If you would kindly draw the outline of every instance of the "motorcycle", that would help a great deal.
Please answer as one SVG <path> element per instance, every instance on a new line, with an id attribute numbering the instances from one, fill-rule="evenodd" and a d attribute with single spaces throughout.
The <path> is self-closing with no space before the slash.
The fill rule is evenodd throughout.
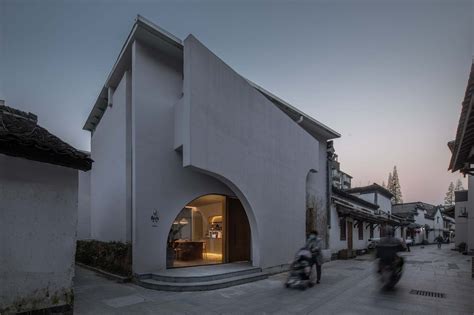
<path id="1" fill-rule="evenodd" d="M 377 245 L 376 257 L 379 258 L 378 268 L 378 272 L 380 275 L 380 280 L 382 284 L 382 289 L 389 290 L 393 289 L 400 279 L 402 275 L 403 269 L 404 261 L 403 257 L 398 256 L 397 252 L 403 251 L 405 249 L 403 244 L 395 239 L 391 242 L 387 242 L 378 246 Z"/>
<path id="2" fill-rule="evenodd" d="M 404 262 L 402 257 L 398 257 L 396 260 L 391 263 L 386 263 L 380 262 L 380 280 L 382 284 L 382 288 L 385 290 L 389 290 L 393 289 L 396 284 L 398 283 L 401 278 L 403 271 L 403 266 Z"/>

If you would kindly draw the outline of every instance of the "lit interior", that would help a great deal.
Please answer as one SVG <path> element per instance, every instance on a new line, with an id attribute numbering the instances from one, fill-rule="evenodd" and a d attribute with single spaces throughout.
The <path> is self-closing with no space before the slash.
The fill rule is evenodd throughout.
<path id="1" fill-rule="evenodd" d="M 223 263 L 223 248 L 225 233 L 224 217 L 225 197 L 218 195 L 206 195 L 195 200 L 186 206 L 179 214 L 174 221 L 170 230 L 168 239 L 167 268 L 193 266 L 202 265 Z"/>

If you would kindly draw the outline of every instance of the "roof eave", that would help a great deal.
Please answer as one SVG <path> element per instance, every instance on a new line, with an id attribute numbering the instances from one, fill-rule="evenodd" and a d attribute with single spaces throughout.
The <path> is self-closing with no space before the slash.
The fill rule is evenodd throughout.
<path id="1" fill-rule="evenodd" d="M 137 15 L 133 26 L 108 76 L 103 86 L 100 91 L 99 95 L 83 127 L 84 130 L 92 131 L 95 129 L 107 107 L 107 91 L 110 86 L 117 84 L 117 79 L 113 77 L 117 72 L 119 68 L 124 68 L 123 64 L 126 63 L 126 56 L 132 44 L 136 37 L 137 31 L 140 27 L 156 36 L 175 47 L 182 49 L 183 45 L 182 41 L 176 37 L 140 15 Z"/>
<path id="2" fill-rule="evenodd" d="M 108 88 L 114 84 L 118 84 L 116 76 L 117 69 L 124 68 L 122 65 L 127 54 L 134 40 L 139 29 L 143 29 L 151 33 L 171 45 L 182 50 L 184 46 L 181 40 L 165 30 L 143 17 L 138 15 L 133 26 L 131 31 L 128 36 L 113 67 L 109 74 L 89 115 L 82 129 L 93 132 L 100 120 L 107 107 L 107 98 Z M 341 137 L 339 133 L 281 99 L 270 92 L 247 79 L 246 79 L 249 84 L 267 97 L 275 101 L 280 108 L 284 108 L 288 111 L 299 117 L 303 117 L 303 121 L 300 123 L 301 127 L 314 136 L 322 137 L 327 140 L 333 139 Z M 307 123 L 307 126 L 302 125 Z"/>
<path id="3" fill-rule="evenodd" d="M 340 134 L 324 124 L 318 121 L 312 117 L 298 109 L 282 99 L 260 86 L 250 80 L 246 79 L 249 84 L 267 97 L 279 104 L 281 106 L 294 113 L 299 117 L 303 117 L 303 119 L 307 120 L 311 125 L 315 127 L 315 131 L 321 136 L 328 140 L 342 137 Z"/>

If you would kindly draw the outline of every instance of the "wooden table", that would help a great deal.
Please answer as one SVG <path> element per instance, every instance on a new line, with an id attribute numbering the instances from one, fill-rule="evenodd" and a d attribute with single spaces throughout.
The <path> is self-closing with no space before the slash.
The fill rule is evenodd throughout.
<path id="1" fill-rule="evenodd" d="M 174 241 L 174 247 L 176 254 L 178 260 L 188 261 L 193 260 L 198 260 L 203 259 L 203 247 L 204 241 Z"/>

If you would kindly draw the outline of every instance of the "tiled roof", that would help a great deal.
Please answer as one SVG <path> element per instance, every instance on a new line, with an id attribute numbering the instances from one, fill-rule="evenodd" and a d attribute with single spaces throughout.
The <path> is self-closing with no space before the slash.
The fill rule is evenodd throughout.
<path id="1" fill-rule="evenodd" d="M 332 186 L 332 190 L 333 194 L 337 195 L 343 198 L 351 201 L 357 204 L 367 207 L 367 208 L 375 210 L 379 208 L 379 206 L 377 205 L 362 199 L 356 196 L 350 194 L 334 186 Z"/>
<path id="2" fill-rule="evenodd" d="M 450 162 L 449 169 L 454 172 L 463 168 L 469 161 L 469 156 L 471 149 L 474 145 L 474 111 L 472 110 L 473 104 L 473 99 L 472 95 L 474 91 L 474 62 L 471 66 L 470 74 L 468 80 L 463 102 L 455 139 L 453 144 L 451 141 L 448 146 L 452 152 L 452 156 Z"/>
<path id="3" fill-rule="evenodd" d="M 393 205 L 392 208 L 392 213 L 397 214 L 395 215 L 400 215 L 404 213 L 411 213 L 416 214 L 418 209 L 426 210 L 426 214 L 425 217 L 428 218 L 433 218 L 437 210 L 437 206 L 422 202 L 410 202 L 412 203 L 397 204 Z"/>
<path id="4" fill-rule="evenodd" d="M 361 187 L 357 187 L 346 190 L 346 192 L 351 194 L 356 193 L 367 193 L 378 192 L 383 195 L 390 199 L 394 196 L 393 195 L 390 191 L 383 187 L 375 183 L 371 185 Z"/>
<path id="5" fill-rule="evenodd" d="M 4 105 L 0 105 L 0 153 L 7 155 L 26 158 L 27 159 L 53 164 L 86 171 L 91 169 L 92 161 L 87 154 L 76 149 L 52 134 L 37 124 L 37 116 L 31 113 L 27 113 Z"/>

